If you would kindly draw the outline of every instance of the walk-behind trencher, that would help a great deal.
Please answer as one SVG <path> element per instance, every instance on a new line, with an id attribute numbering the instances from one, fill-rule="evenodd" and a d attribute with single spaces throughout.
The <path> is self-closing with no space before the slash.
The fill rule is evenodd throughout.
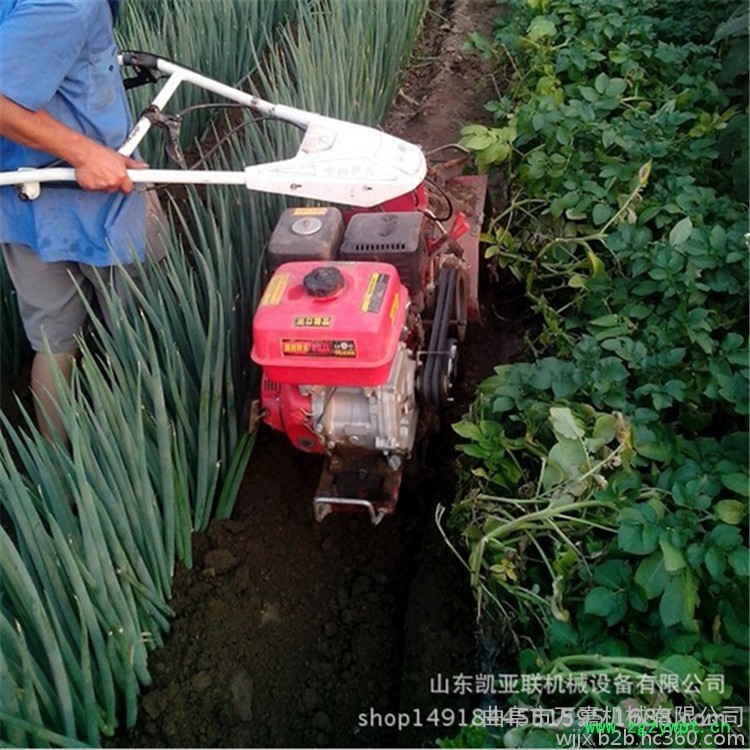
<path id="1" fill-rule="evenodd" d="M 429 167 L 421 148 L 377 130 L 260 99 L 151 54 L 126 51 L 119 62 L 138 73 L 130 82 L 159 81 L 163 84 L 118 151 L 130 157 L 153 124 L 167 129 L 171 156 L 181 156 L 178 139 L 179 119 L 165 113 L 166 104 L 182 82 L 194 84 L 264 116 L 289 123 L 305 131 L 298 151 L 291 159 L 248 166 L 244 171 L 134 170 L 129 173 L 133 183 L 228 184 L 291 196 L 306 204 L 284 210 L 270 238 L 266 252 L 270 277 L 254 317 L 251 359 L 263 369 L 260 399 L 251 416 L 251 430 L 259 418 L 287 435 L 297 450 L 324 454 L 324 467 L 314 501 L 316 519 L 338 510 L 365 510 L 375 524 L 394 511 L 405 461 L 412 452 L 421 421 L 430 421 L 450 397 L 460 347 L 469 321 L 478 320 L 478 246 L 486 184 L 484 176 L 459 176 L 466 155 L 439 148 L 444 160 Z M 36 200 L 44 183 L 76 181 L 72 168 L 53 167 L 0 173 L 0 185 L 16 185 L 21 200 Z"/>

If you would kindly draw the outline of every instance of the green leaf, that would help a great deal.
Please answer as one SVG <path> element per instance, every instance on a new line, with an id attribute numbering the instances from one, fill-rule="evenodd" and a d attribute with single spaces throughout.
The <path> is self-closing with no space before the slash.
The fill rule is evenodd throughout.
<path id="1" fill-rule="evenodd" d="M 719 25 L 710 43 L 715 44 L 731 36 L 747 36 L 748 32 L 748 13 L 742 13 L 734 15 L 728 20 Z M 741 4 L 736 7 L 741 10 Z"/>
<path id="2" fill-rule="evenodd" d="M 461 138 L 461 145 L 468 149 L 480 151 L 486 148 L 495 142 L 493 138 L 488 134 L 478 134 L 467 137 Z"/>
<path id="3" fill-rule="evenodd" d="M 567 622 L 563 622 L 553 617 L 549 622 L 550 647 L 554 649 L 563 649 L 570 647 L 577 646 L 579 640 L 577 631 Z"/>
<path id="4" fill-rule="evenodd" d="M 453 424 L 452 429 L 461 437 L 468 439 L 479 441 L 483 436 L 478 426 L 474 423 L 466 420 L 461 421 Z"/>
<path id="5" fill-rule="evenodd" d="M 488 130 L 486 126 L 477 124 L 470 124 L 462 128 L 460 132 L 462 136 L 482 134 L 485 134 Z"/>
<path id="6" fill-rule="evenodd" d="M 597 255 L 587 246 L 586 251 L 587 258 L 589 262 L 591 270 L 591 276 L 594 277 L 602 275 L 605 271 L 605 265 Z"/>
<path id="7" fill-rule="evenodd" d="M 579 289 L 586 288 L 587 279 L 579 274 L 574 274 L 568 281 L 568 285 L 570 288 Z"/>
<path id="8" fill-rule="evenodd" d="M 571 133 L 565 126 L 560 126 L 556 132 L 556 139 L 559 144 L 563 146 L 568 146 L 571 141 Z"/>
<path id="9" fill-rule="evenodd" d="M 648 602 L 642 590 L 639 587 L 635 586 L 629 589 L 627 593 L 628 595 L 628 602 L 631 608 L 638 612 L 646 612 L 648 608 Z"/>
<path id="10" fill-rule="evenodd" d="M 523 739 L 521 747 L 526 748 L 551 748 L 557 746 L 549 730 L 537 728 L 533 728 L 529 731 L 526 731 L 523 735 Z M 505 736 L 512 733 L 515 730 L 510 730 Z M 486 744 L 486 740 L 483 736 L 483 744 Z"/>
<path id="11" fill-rule="evenodd" d="M 611 128 L 607 128 L 602 134 L 602 145 L 607 149 L 615 143 L 617 136 L 617 132 Z"/>
<path id="12" fill-rule="evenodd" d="M 645 428 L 643 425 L 636 425 L 634 431 L 634 445 L 635 449 L 638 454 L 655 461 L 664 462 L 672 458 L 674 451 L 673 446 L 665 439 L 668 435 L 664 435 L 663 431 L 658 429 L 659 425 L 654 425 L 652 429 Z"/>
<path id="13" fill-rule="evenodd" d="M 719 524 L 713 529 L 709 535 L 709 539 L 712 544 L 728 552 L 742 544 L 742 535 L 737 527 L 724 524 Z"/>
<path id="14" fill-rule="evenodd" d="M 648 600 L 653 599 L 662 594 L 669 578 L 665 568 L 663 554 L 659 552 L 651 555 L 643 560 L 638 566 L 635 573 L 634 580 L 643 590 Z"/>
<path id="15" fill-rule="evenodd" d="M 589 591 L 585 599 L 584 606 L 584 611 L 588 614 L 593 614 L 603 617 L 607 617 L 617 607 L 618 599 L 615 592 L 608 588 L 602 586 L 598 586 Z"/>
<path id="16" fill-rule="evenodd" d="M 478 445 L 472 443 L 472 444 L 457 445 L 457 450 L 459 450 L 463 453 L 469 456 L 480 459 L 488 459 L 488 451 Z"/>
<path id="17" fill-rule="evenodd" d="M 698 600 L 696 587 L 688 568 L 670 576 L 659 604 L 659 612 L 663 623 L 667 628 L 679 624 L 691 629 L 694 627 L 693 618 L 694 611 Z"/>
<path id="18" fill-rule="evenodd" d="M 543 129 L 546 125 L 547 119 L 544 114 L 538 112 L 533 115 L 532 120 L 532 126 L 535 131 L 539 131 Z"/>
<path id="19" fill-rule="evenodd" d="M 715 515 L 723 522 L 727 524 L 734 525 L 739 525 L 745 514 L 745 505 L 739 501 L 733 500 L 722 500 L 717 503 L 715 507 Z"/>
<path id="20" fill-rule="evenodd" d="M 685 397 L 685 381 L 673 379 L 666 382 L 663 389 L 676 400 L 680 402 L 684 401 Z"/>
<path id="21" fill-rule="evenodd" d="M 750 632 L 747 621 L 747 613 L 739 620 L 735 610 L 729 602 L 721 601 L 719 604 L 719 612 L 722 618 L 722 624 L 726 632 L 732 640 L 738 645 L 746 649 L 750 644 Z"/>
<path id="22" fill-rule="evenodd" d="M 617 357 L 612 357 L 608 356 L 601 359 L 599 363 L 599 367 L 595 374 L 599 382 L 621 383 L 627 380 L 629 376 L 629 372 L 621 360 Z"/>
<path id="23" fill-rule="evenodd" d="M 514 399 L 509 396 L 499 396 L 493 400 L 492 405 L 493 411 L 498 412 L 502 412 L 509 411 L 515 408 L 516 404 Z"/>
<path id="24" fill-rule="evenodd" d="M 611 78 L 604 93 L 607 97 L 618 98 L 627 88 L 627 82 L 621 78 Z"/>
<path id="25" fill-rule="evenodd" d="M 669 572 L 674 572 L 685 567 L 687 563 L 683 553 L 671 544 L 669 540 L 669 532 L 664 532 L 660 537 L 659 542 L 663 555 L 665 569 Z"/>
<path id="26" fill-rule="evenodd" d="M 618 420 L 614 415 L 610 414 L 599 415 L 596 421 L 593 432 L 593 437 L 598 438 L 603 440 L 605 444 L 610 442 L 616 437 L 618 425 Z"/>
<path id="27" fill-rule="evenodd" d="M 672 246 L 678 246 L 684 243 L 690 236 L 693 229 L 693 225 L 691 220 L 689 217 L 685 217 L 676 224 L 671 231 L 669 237 L 669 241 Z"/>
<path id="28" fill-rule="evenodd" d="M 720 706 L 724 700 L 728 697 L 728 690 L 726 685 L 723 691 L 718 690 L 719 684 L 712 683 L 706 680 L 704 680 L 701 685 L 700 692 L 700 699 L 709 706 L 716 707 Z"/>
<path id="29" fill-rule="evenodd" d="M 727 560 L 725 554 L 717 547 L 710 547 L 707 551 L 704 557 L 704 564 L 711 577 L 718 581 L 723 581 L 725 575 Z"/>
<path id="30" fill-rule="evenodd" d="M 746 497 L 750 496 L 750 488 L 748 485 L 748 475 L 743 473 L 729 473 L 731 474 L 722 475 L 721 480 L 723 485 L 737 494 Z"/>
<path id="31" fill-rule="evenodd" d="M 678 675 L 681 682 L 695 675 L 701 676 L 705 674 L 705 670 L 700 662 L 692 656 L 686 655 L 672 654 L 659 663 L 658 672 L 664 674 L 670 673 Z"/>
<path id="32" fill-rule="evenodd" d="M 592 212 L 592 219 L 594 224 L 598 226 L 603 225 L 614 214 L 614 210 L 608 205 L 603 203 L 599 203 L 594 208 Z"/>
<path id="33" fill-rule="evenodd" d="M 635 554 L 642 555 L 650 554 L 657 548 L 660 530 L 656 523 L 656 517 L 654 511 L 644 503 L 638 506 L 623 509 L 619 516 L 618 543 L 621 550 Z"/>
<path id="34" fill-rule="evenodd" d="M 629 582 L 632 576 L 632 567 L 626 560 L 607 560 L 596 567 L 594 571 L 594 581 L 602 586 L 613 590 L 625 587 Z"/>
<path id="35" fill-rule="evenodd" d="M 598 101 L 600 98 L 599 94 L 594 88 L 587 86 L 580 86 L 579 91 L 582 97 L 587 101 L 592 103 Z"/>
<path id="36" fill-rule="evenodd" d="M 589 321 L 589 325 L 596 327 L 604 327 L 606 328 L 616 326 L 621 322 L 620 316 L 615 314 L 609 314 L 592 319 Z"/>
<path id="37" fill-rule="evenodd" d="M 537 41 L 545 37 L 554 36 L 556 29 L 554 22 L 550 18 L 543 16 L 536 16 L 529 25 L 527 32 L 528 38 L 534 41 Z"/>
<path id="38" fill-rule="evenodd" d="M 728 557 L 729 562 L 736 574 L 740 576 L 747 577 L 750 575 L 750 550 L 746 547 L 742 546 L 732 550 Z"/>
<path id="39" fill-rule="evenodd" d="M 712 228 L 709 236 L 711 247 L 717 250 L 724 250 L 727 242 L 727 234 L 725 229 L 721 225 L 717 225 Z"/>
<path id="40" fill-rule="evenodd" d="M 580 442 L 563 438 L 549 451 L 547 463 L 542 480 L 543 487 L 547 489 L 561 482 L 579 477 L 587 461 L 587 457 L 584 449 Z"/>
<path id="41" fill-rule="evenodd" d="M 604 73 L 600 73 L 596 78 L 594 82 L 595 90 L 600 94 L 605 95 L 610 80 L 608 76 Z"/>
<path id="42" fill-rule="evenodd" d="M 482 166 L 488 166 L 492 164 L 498 164 L 503 162 L 509 157 L 512 152 L 512 148 L 508 143 L 500 141 L 493 141 L 490 145 L 482 150 L 477 156 L 477 163 Z"/>
<path id="43" fill-rule="evenodd" d="M 591 438 L 587 438 L 587 445 L 589 450 L 593 452 L 597 451 L 605 445 L 616 439 L 618 423 L 616 418 L 610 414 L 599 415 L 596 421 Z"/>
<path id="44" fill-rule="evenodd" d="M 576 439 L 580 439 L 585 435 L 585 431 L 578 423 L 571 410 L 566 407 L 550 407 L 550 419 L 554 431 L 559 438 Z"/>

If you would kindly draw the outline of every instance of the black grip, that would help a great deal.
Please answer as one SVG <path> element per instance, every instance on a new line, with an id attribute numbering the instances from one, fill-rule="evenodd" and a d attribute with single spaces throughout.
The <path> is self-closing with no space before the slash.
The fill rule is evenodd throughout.
<path id="1" fill-rule="evenodd" d="M 131 66 L 144 69 L 156 70 L 158 67 L 159 56 L 151 53 L 139 51 L 126 51 L 122 53 L 123 65 Z"/>

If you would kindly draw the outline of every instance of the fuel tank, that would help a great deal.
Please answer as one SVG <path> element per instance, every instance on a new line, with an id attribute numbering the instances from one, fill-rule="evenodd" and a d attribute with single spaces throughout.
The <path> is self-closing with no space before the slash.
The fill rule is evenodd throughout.
<path id="1" fill-rule="evenodd" d="M 283 264 L 275 271 L 264 292 L 253 322 L 252 359 L 263 368 L 265 376 L 275 382 L 302 385 L 356 386 L 375 386 L 384 384 L 388 379 L 404 326 L 409 295 L 393 265 L 374 262 L 309 261 Z"/>

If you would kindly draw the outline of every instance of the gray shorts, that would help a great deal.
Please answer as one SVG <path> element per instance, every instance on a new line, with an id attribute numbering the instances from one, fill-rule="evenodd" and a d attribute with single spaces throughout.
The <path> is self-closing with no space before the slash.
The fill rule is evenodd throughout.
<path id="1" fill-rule="evenodd" d="M 10 277 L 16 291 L 19 310 L 27 338 L 35 352 L 45 351 L 44 339 L 45 335 L 52 353 L 74 353 L 78 348 L 75 339 L 83 331 L 88 315 L 84 298 L 90 302 L 95 294 L 106 317 L 107 308 L 102 299 L 103 290 L 108 287 L 119 293 L 125 283 L 116 267 L 99 267 L 73 262 L 42 262 L 29 247 L 19 244 L 2 244 L 3 257 Z M 150 263 L 157 262 L 165 256 L 168 236 L 164 216 L 154 193 L 150 190 L 147 194 L 147 259 L 145 264 L 128 264 L 121 267 L 133 278 Z"/>

